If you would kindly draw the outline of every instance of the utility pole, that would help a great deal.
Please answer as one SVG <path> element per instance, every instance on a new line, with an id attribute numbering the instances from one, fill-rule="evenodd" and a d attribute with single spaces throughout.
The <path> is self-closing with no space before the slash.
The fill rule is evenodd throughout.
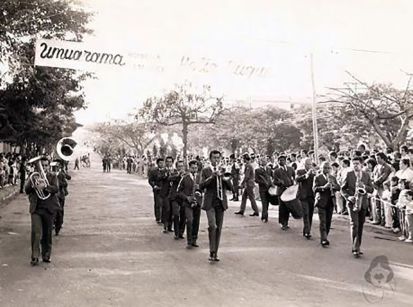
<path id="1" fill-rule="evenodd" d="M 313 53 L 311 53 L 310 56 L 310 68 L 312 87 L 313 96 L 312 99 L 312 118 L 313 128 L 314 148 L 314 155 L 315 161 L 318 165 L 319 160 L 318 159 L 318 144 L 319 146 L 318 137 L 318 133 L 317 116 L 316 111 L 317 113 L 316 106 L 316 102 L 317 104 L 316 97 L 316 91 L 314 75 Z"/>

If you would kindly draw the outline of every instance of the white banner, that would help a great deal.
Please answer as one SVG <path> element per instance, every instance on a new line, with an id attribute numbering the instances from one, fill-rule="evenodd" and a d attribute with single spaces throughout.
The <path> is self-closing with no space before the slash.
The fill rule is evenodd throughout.
<path id="1" fill-rule="evenodd" d="M 188 73 L 229 75 L 244 78 L 265 78 L 270 77 L 271 73 L 270 68 L 263 65 L 247 63 L 241 60 L 232 59 L 226 60 L 216 60 L 206 56 L 179 55 L 169 54 L 167 57 L 156 54 L 133 52 L 128 52 L 110 49 L 100 46 L 94 46 L 83 43 L 75 42 L 41 39 L 36 41 L 35 65 L 91 71 L 98 71 L 102 69 L 130 69 L 136 71 L 155 73 Z"/>

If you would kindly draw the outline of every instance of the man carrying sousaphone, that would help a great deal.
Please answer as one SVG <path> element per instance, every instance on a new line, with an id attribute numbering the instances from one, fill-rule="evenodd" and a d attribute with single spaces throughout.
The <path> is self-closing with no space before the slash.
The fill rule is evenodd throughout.
<path id="1" fill-rule="evenodd" d="M 294 186 L 295 172 L 293 168 L 286 165 L 286 156 L 281 154 L 278 158 L 278 162 L 279 166 L 274 172 L 273 177 L 273 181 L 276 186 L 276 194 L 279 199 L 279 222 L 282 227 L 284 231 L 289 229 L 288 223 L 289 221 L 289 215 L 291 211 L 288 207 L 286 203 L 281 196 L 288 188 Z M 294 194 L 293 199 L 297 196 Z M 295 194 L 298 192 L 295 190 Z"/>
<path id="2" fill-rule="evenodd" d="M 35 164 L 35 171 L 29 175 L 29 179 L 25 185 L 25 191 L 29 198 L 31 218 L 31 245 L 32 249 L 31 264 L 32 266 L 39 264 L 40 248 L 41 243 L 41 253 L 43 262 L 49 263 L 52 249 L 52 231 L 54 219 L 57 211 L 60 210 L 59 201 L 57 195 L 59 191 L 58 179 L 55 173 L 50 172 L 50 165 L 47 157 L 38 157 L 27 162 Z"/>

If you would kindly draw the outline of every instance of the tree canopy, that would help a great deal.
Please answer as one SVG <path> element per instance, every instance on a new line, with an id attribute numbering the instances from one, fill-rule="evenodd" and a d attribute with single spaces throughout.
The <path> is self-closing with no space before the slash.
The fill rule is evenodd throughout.
<path id="1" fill-rule="evenodd" d="M 87 106 L 82 91 L 82 81 L 91 75 L 81 74 L 73 70 L 41 67 L 34 67 L 34 44 L 36 38 L 56 38 L 70 40 L 81 40 L 85 34 L 90 33 L 87 24 L 90 18 L 90 14 L 83 11 L 75 5 L 76 1 L 30 0 L 5 0 L 0 5 L 0 39 L 1 45 L 0 58 L 1 66 L 7 69 L 2 74 L 0 86 L 0 139 L 20 146 L 25 150 L 39 152 L 49 144 L 54 144 L 61 136 L 70 135 L 77 127 L 73 112 Z"/>

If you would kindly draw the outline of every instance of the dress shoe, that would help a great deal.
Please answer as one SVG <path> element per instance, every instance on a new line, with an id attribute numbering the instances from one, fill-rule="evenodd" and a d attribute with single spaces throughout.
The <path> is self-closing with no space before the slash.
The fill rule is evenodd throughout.
<path id="1" fill-rule="evenodd" d="M 251 214 L 249 215 L 251 216 L 259 216 L 259 213 L 255 212 Z"/>
<path id="2" fill-rule="evenodd" d="M 356 251 L 353 251 L 352 253 L 354 258 L 359 258 L 360 257 L 360 253 Z"/>
<path id="3" fill-rule="evenodd" d="M 329 242 L 327 240 L 323 240 L 322 242 L 321 240 L 321 244 L 323 247 L 327 247 L 329 244 Z"/>
<path id="4" fill-rule="evenodd" d="M 284 231 L 285 231 L 289 229 L 289 226 L 288 225 L 284 225 L 280 228 Z"/>
<path id="5" fill-rule="evenodd" d="M 45 257 L 41 260 L 46 263 L 50 263 L 51 261 L 51 259 L 49 257 Z"/>
<path id="6" fill-rule="evenodd" d="M 184 236 L 183 235 L 179 235 L 178 238 L 180 239 L 184 239 Z"/>
<path id="7" fill-rule="evenodd" d="M 167 234 L 165 233 L 168 233 L 168 231 L 169 230 L 165 229 L 164 228 L 163 233 Z"/>
<path id="8" fill-rule="evenodd" d="M 364 253 L 360 251 L 359 252 L 358 251 L 359 255 L 363 255 Z"/>
<path id="9" fill-rule="evenodd" d="M 235 212 L 234 214 L 243 216 L 244 214 L 244 212 L 240 211 Z"/>
<path id="10" fill-rule="evenodd" d="M 194 247 L 199 247 L 199 245 L 195 242 L 194 241 L 191 245 Z"/>
<path id="11" fill-rule="evenodd" d="M 312 234 L 306 233 L 305 232 L 304 237 L 308 240 L 310 240 L 312 236 L 310 235 Z"/>
<path id="12" fill-rule="evenodd" d="M 37 258 L 32 258 L 30 264 L 33 266 L 35 266 L 39 264 L 39 259 Z"/>
<path id="13" fill-rule="evenodd" d="M 215 262 L 221 261 L 220 260 L 215 252 L 214 259 Z"/>

